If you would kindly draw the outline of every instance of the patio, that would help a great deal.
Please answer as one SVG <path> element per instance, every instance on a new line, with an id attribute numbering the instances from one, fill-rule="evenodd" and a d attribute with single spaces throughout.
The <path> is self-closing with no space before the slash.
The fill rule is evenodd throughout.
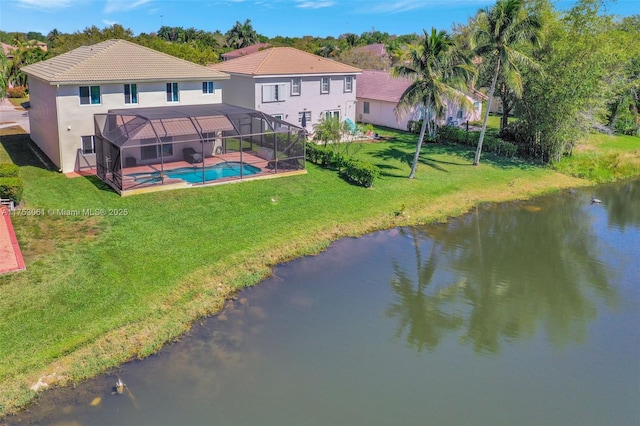
<path id="1" fill-rule="evenodd" d="M 218 184 L 241 180 L 254 179 L 305 173 L 304 152 L 306 135 L 302 128 L 254 110 L 223 104 L 205 105 L 110 110 L 108 114 L 95 114 L 95 131 L 97 176 L 122 195 L 159 190 Z"/>

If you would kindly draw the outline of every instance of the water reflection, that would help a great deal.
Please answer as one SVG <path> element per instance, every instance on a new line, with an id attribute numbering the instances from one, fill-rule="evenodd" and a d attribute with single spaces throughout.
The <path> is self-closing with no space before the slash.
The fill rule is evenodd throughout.
<path id="1" fill-rule="evenodd" d="M 640 226 L 640 184 L 638 184 L 639 180 L 637 179 L 619 184 L 604 186 L 598 189 L 597 193 L 599 197 L 603 197 L 603 203 L 608 213 L 608 221 L 610 226 L 616 226 L 622 229 L 630 225 L 635 226 Z"/>
<path id="2" fill-rule="evenodd" d="M 601 300 L 608 305 L 616 304 L 616 292 L 608 280 L 611 273 L 601 258 L 602 254 L 594 233 L 590 216 L 579 204 L 588 205 L 583 198 L 568 195 L 561 199 L 540 199 L 537 204 L 523 203 L 516 209 L 511 205 L 490 206 L 445 224 L 402 230 L 412 239 L 415 255 L 416 271 L 409 271 L 395 258 L 391 286 L 396 295 L 386 314 L 398 320 L 397 336 L 404 336 L 407 343 L 418 351 L 435 349 L 444 335 L 455 332 L 461 342 L 471 344 L 476 352 L 496 353 L 500 350 L 501 342 L 534 336 L 540 329 L 544 329 L 548 340 L 558 349 L 570 342 L 582 342 L 587 334 L 587 326 L 596 316 Z"/>

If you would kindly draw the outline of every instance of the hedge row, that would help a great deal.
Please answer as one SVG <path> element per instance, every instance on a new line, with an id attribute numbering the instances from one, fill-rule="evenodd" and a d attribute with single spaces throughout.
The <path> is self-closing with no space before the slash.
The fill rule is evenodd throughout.
<path id="1" fill-rule="evenodd" d="M 21 202 L 23 191 L 23 183 L 22 179 L 18 177 L 19 172 L 19 168 L 17 165 L 10 163 L 0 163 L 0 198 L 7 199 L 11 199 L 16 203 Z"/>
<path id="2" fill-rule="evenodd" d="M 441 142 L 445 142 L 461 144 L 475 147 L 477 146 L 480 134 L 479 132 L 468 132 L 459 128 L 451 126 L 444 126 L 439 129 L 438 136 Z M 483 151 L 490 152 L 510 158 L 514 157 L 518 151 L 518 147 L 516 144 L 509 142 L 490 136 L 485 135 L 483 142 Z"/>
<path id="3" fill-rule="evenodd" d="M 21 178 L 17 177 L 0 177 L 0 198 L 7 199 L 12 199 L 15 203 L 19 203 L 21 201 L 23 192 L 23 182 Z"/>
<path id="4" fill-rule="evenodd" d="M 332 168 L 337 170 L 342 178 L 353 183 L 367 188 L 372 186 L 375 179 L 379 176 L 380 172 L 376 166 L 370 163 L 358 160 L 350 159 L 325 147 L 308 142 L 306 146 L 306 159 L 311 162 L 325 168 Z"/>
<path id="5" fill-rule="evenodd" d="M 0 163 L 0 177 L 17 177 L 19 172 L 19 168 L 17 165 L 10 163 Z"/>

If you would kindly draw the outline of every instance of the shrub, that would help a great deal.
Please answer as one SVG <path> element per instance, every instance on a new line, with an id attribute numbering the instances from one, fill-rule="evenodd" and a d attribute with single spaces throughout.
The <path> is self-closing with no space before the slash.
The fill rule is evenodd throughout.
<path id="1" fill-rule="evenodd" d="M 12 98 L 22 98 L 26 97 L 26 88 L 22 86 L 14 86 L 16 87 L 8 88 L 7 91 L 7 97 Z"/>
<path id="2" fill-rule="evenodd" d="M 409 120 L 407 124 L 407 130 L 412 133 L 419 134 L 423 123 L 422 119 L 417 121 L 411 120 Z"/>
<path id="3" fill-rule="evenodd" d="M 379 168 L 372 164 L 367 162 L 356 160 L 350 160 L 345 163 L 344 169 L 340 172 L 342 177 L 347 180 L 358 185 L 368 188 L 372 186 L 375 179 L 379 176 L 380 172 Z"/>
<path id="4" fill-rule="evenodd" d="M 20 168 L 16 165 L 11 163 L 0 163 L 0 177 L 18 177 L 19 169 Z"/>
<path id="5" fill-rule="evenodd" d="M 23 182 L 21 178 L 17 177 L 0 177 L 0 198 L 6 198 L 11 199 L 18 204 L 22 198 L 23 190 Z"/>

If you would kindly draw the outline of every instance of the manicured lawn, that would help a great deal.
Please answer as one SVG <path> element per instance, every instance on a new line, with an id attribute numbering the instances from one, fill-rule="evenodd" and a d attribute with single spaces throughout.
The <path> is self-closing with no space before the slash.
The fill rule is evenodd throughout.
<path id="1" fill-rule="evenodd" d="M 472 166 L 473 151 L 464 148 L 438 145 L 425 145 L 416 179 L 407 179 L 417 136 L 379 128 L 383 141 L 362 144 L 358 156 L 378 164 L 383 174 L 371 190 L 353 186 L 340 179 L 336 172 L 309 165 L 307 175 L 212 187 L 154 193 L 121 198 L 94 178 L 69 178 L 45 168 L 29 149 L 27 136 L 3 134 L 0 162 L 10 160 L 20 165 L 25 185 L 23 213 L 12 218 L 26 262 L 27 271 L 0 277 L 0 414 L 34 397 L 28 387 L 46 374 L 62 383 L 93 375 L 135 356 L 146 356 L 182 333 L 195 318 L 216 312 L 235 289 L 254 284 L 269 273 L 271 266 L 294 257 L 318 252 L 336 238 L 393 226 L 439 220 L 462 213 L 478 202 L 521 198 L 586 182 L 544 168 L 484 155 L 480 167 Z M 107 215 L 88 216 L 81 211 L 89 212 L 106 211 Z"/>

